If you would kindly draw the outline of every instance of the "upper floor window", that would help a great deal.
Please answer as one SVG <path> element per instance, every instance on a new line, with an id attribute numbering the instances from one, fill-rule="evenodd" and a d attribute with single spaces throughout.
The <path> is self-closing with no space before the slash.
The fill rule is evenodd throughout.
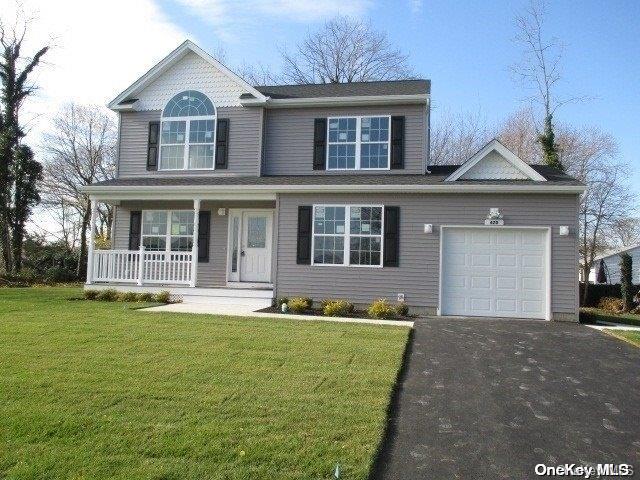
<path id="1" fill-rule="evenodd" d="M 389 141 L 390 137 L 390 116 L 362 116 L 360 117 L 352 117 L 328 118 L 328 127 L 327 170 L 367 169 L 374 170 L 382 170 L 389 169 L 390 157 Z"/>
<path id="2" fill-rule="evenodd" d="M 160 155 L 159 170 L 214 169 L 216 119 L 216 110 L 211 100 L 201 93 L 196 91 L 185 91 L 174 96 L 167 104 L 162 114 Z"/>

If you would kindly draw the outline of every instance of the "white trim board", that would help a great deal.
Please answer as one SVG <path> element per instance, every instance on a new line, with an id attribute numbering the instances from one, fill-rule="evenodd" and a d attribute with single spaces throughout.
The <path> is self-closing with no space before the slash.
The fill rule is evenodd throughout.
<path id="1" fill-rule="evenodd" d="M 133 107 L 117 105 L 122 101 L 139 92 L 160 76 L 165 71 L 185 56 L 188 52 L 192 52 L 199 56 L 231 80 L 246 90 L 260 101 L 266 102 L 267 98 L 244 80 L 210 55 L 190 40 L 186 40 L 158 63 L 110 102 L 108 103 L 107 107 L 113 110 L 129 110 Z"/>
<path id="2" fill-rule="evenodd" d="M 535 181 L 546 182 L 545 178 L 496 139 L 493 139 L 456 170 L 450 176 L 445 179 L 445 182 L 452 182 L 459 179 L 472 168 L 486 157 L 490 152 L 495 151 L 500 154 L 503 158 L 515 168 L 531 180 Z"/>

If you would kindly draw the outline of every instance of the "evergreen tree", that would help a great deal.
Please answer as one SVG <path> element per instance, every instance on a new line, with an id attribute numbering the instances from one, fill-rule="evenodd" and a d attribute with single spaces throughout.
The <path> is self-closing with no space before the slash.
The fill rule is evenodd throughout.
<path id="1" fill-rule="evenodd" d="M 22 266 L 23 243 L 25 238 L 25 227 L 33 206 L 40 202 L 40 197 L 37 187 L 37 182 L 42 178 L 42 165 L 34 159 L 33 151 L 27 145 L 20 145 L 16 150 L 14 160 L 14 183 L 13 208 L 11 218 L 12 222 L 12 248 L 13 266 L 15 271 L 20 271 Z"/>
<path id="2" fill-rule="evenodd" d="M 624 311 L 627 312 L 631 310 L 633 306 L 633 295 L 634 297 L 632 281 L 632 258 L 627 252 L 620 254 L 620 267 L 621 291 Z"/>

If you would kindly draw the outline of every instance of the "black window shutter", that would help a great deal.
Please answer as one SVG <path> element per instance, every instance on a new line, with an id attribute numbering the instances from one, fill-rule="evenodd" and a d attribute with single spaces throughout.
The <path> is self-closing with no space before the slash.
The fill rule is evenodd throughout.
<path id="1" fill-rule="evenodd" d="M 229 132 L 230 124 L 229 119 L 217 119 L 216 144 L 215 169 L 228 169 Z"/>
<path id="2" fill-rule="evenodd" d="M 327 118 L 317 118 L 314 122 L 314 137 L 313 160 L 313 170 L 325 170 L 326 158 Z"/>
<path id="3" fill-rule="evenodd" d="M 140 245 L 141 233 L 141 211 L 130 211 L 130 220 L 129 243 L 129 250 L 135 250 L 139 249 Z"/>
<path id="4" fill-rule="evenodd" d="M 153 122 L 149 122 L 148 127 L 148 138 L 147 161 L 146 169 L 149 171 L 154 171 L 158 169 L 158 152 L 159 136 L 160 122 L 155 121 Z"/>
<path id="5" fill-rule="evenodd" d="M 312 206 L 298 206 L 298 222 L 297 245 L 297 264 L 311 264 L 311 240 L 312 230 L 311 226 L 312 218 Z"/>
<path id="6" fill-rule="evenodd" d="M 198 262 L 209 262 L 210 222 L 210 211 L 200 211 L 199 214 L 198 237 Z"/>
<path id="7" fill-rule="evenodd" d="M 388 267 L 399 267 L 399 243 L 400 221 L 400 208 L 392 206 L 385 206 L 384 211 L 384 251 L 383 266 Z"/>
<path id="8" fill-rule="evenodd" d="M 405 140 L 404 142 L 405 130 L 405 116 L 391 116 L 391 169 L 404 169 L 404 148 Z"/>

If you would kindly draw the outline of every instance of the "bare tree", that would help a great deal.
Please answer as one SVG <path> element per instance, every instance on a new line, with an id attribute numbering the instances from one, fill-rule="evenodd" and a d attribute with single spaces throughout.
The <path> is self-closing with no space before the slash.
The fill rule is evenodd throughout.
<path id="1" fill-rule="evenodd" d="M 272 85 L 280 83 L 279 77 L 271 71 L 268 67 L 261 63 L 257 63 L 249 64 L 245 62 L 242 65 L 239 70 L 239 74 L 245 81 L 254 86 L 265 85 Z"/>
<path id="2" fill-rule="evenodd" d="M 114 178 L 115 172 L 116 148 L 117 135 L 115 122 L 110 114 L 99 107 L 67 104 L 52 121 L 52 131 L 44 135 L 44 150 L 46 157 L 43 185 L 43 193 L 48 204 L 64 204 L 73 208 L 80 219 L 80 228 L 78 276 L 83 274 L 86 264 L 86 240 L 91 214 L 91 208 L 88 195 L 81 191 L 82 187 L 98 181 Z M 112 214 L 111 207 L 103 206 L 108 212 L 99 215 L 109 222 L 105 234 L 109 234 Z"/>
<path id="3" fill-rule="evenodd" d="M 533 110 L 530 108 L 524 108 L 517 111 L 509 117 L 498 129 L 498 137 L 500 141 L 522 159 L 528 163 L 534 164 L 541 163 L 542 154 L 539 142 L 537 140 L 538 135 Z"/>
<path id="4" fill-rule="evenodd" d="M 562 171 L 563 166 L 559 159 L 558 148 L 556 141 L 553 120 L 554 115 L 558 108 L 568 103 L 580 100 L 586 97 L 563 96 L 558 93 L 558 85 L 562 78 L 561 65 L 564 47 L 556 37 L 546 38 L 543 31 L 546 9 L 546 4 L 544 0 L 531 0 L 523 15 L 516 16 L 516 25 L 519 32 L 515 39 L 523 48 L 523 55 L 521 61 L 512 66 L 512 70 L 516 78 L 520 80 L 524 87 L 534 91 L 528 96 L 529 101 L 542 107 L 544 114 L 543 127 L 537 139 L 542 148 L 543 158 L 547 164 Z"/>
<path id="5" fill-rule="evenodd" d="M 595 256 L 608 248 L 613 229 L 619 221 L 633 215 L 636 198 L 628 184 L 629 174 L 628 166 L 619 160 L 617 143 L 612 136 L 594 127 L 577 129 L 561 126 L 559 130 L 559 150 L 562 156 L 562 161 L 568 173 L 586 184 L 587 189 L 580 199 L 579 213 L 580 237 L 579 249 L 584 278 L 588 278 Z M 583 295 L 586 300 L 588 285 L 584 290 Z"/>
<path id="6" fill-rule="evenodd" d="M 460 164 L 467 160 L 488 142 L 492 136 L 491 132 L 487 125 L 484 117 L 480 111 L 473 113 L 469 112 L 455 114 L 448 110 L 444 110 L 434 121 L 431 129 L 430 142 L 430 158 L 429 162 L 431 165 Z"/>
<path id="7" fill-rule="evenodd" d="M 609 243 L 609 248 L 620 248 L 640 244 L 640 218 L 634 217 L 625 217 L 614 221 L 611 227 L 611 237 Z"/>
<path id="8" fill-rule="evenodd" d="M 374 30 L 370 23 L 343 16 L 339 16 L 327 22 L 320 31 L 310 34 L 298 45 L 294 54 L 282 51 L 284 64 L 283 79 L 287 82 L 297 84 L 322 83 L 341 83 L 409 78 L 413 75 L 408 62 L 408 55 L 404 54 L 398 49 L 393 48 L 387 38 L 386 33 Z"/>

